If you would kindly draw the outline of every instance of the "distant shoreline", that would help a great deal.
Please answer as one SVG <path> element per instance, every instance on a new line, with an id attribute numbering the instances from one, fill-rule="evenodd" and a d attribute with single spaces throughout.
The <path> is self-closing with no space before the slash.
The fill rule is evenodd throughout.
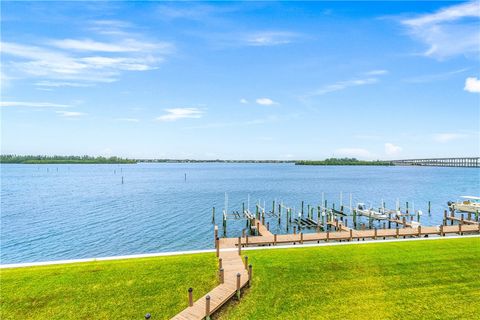
<path id="1" fill-rule="evenodd" d="M 389 161 L 370 161 L 358 160 L 354 158 L 334 158 L 322 160 L 223 160 L 219 159 L 209 160 L 181 159 L 133 159 L 114 157 L 71 156 L 54 156 L 32 155 L 0 155 L 0 163 L 23 164 L 126 164 L 149 163 L 273 163 L 289 163 L 297 165 L 329 165 L 333 166 L 340 165 L 374 165 L 381 166 L 394 165 Z"/>

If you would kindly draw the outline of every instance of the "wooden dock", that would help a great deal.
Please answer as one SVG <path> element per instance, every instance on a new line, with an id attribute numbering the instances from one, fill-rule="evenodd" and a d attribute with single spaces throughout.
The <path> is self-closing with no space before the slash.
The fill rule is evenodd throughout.
<path id="1" fill-rule="evenodd" d="M 171 319 L 185 320 L 202 319 L 206 318 L 209 319 L 210 315 L 220 308 L 225 303 L 237 294 L 244 287 L 249 284 L 250 276 L 249 272 L 241 258 L 240 252 L 234 251 L 222 251 L 219 247 L 219 262 L 221 258 L 221 263 L 223 270 L 219 269 L 220 284 L 212 290 Z M 223 284 L 222 281 L 222 270 L 223 272 Z"/>
<path id="2" fill-rule="evenodd" d="M 269 246 L 283 244 L 298 244 L 335 241 L 362 241 L 366 239 L 406 238 L 411 237 L 426 237 L 431 235 L 442 236 L 449 234 L 473 234 L 480 233 L 480 224 L 476 221 L 457 218 L 452 215 L 444 218 L 444 224 L 439 226 L 422 226 L 412 227 L 413 223 L 408 223 L 405 218 L 401 220 L 397 218 L 388 220 L 397 224 L 396 228 L 388 228 L 360 230 L 349 228 L 337 219 L 326 221 L 326 225 L 332 226 L 333 231 L 319 232 L 319 227 L 315 233 L 296 232 L 295 226 L 293 234 L 272 234 L 260 219 L 251 218 L 251 227 L 256 230 L 257 236 L 250 236 L 245 233 L 242 237 L 234 238 L 218 238 L 218 226 L 214 227 L 214 236 L 217 255 L 219 259 L 219 285 L 198 300 L 194 302 L 192 297 L 189 298 L 189 306 L 171 319 L 191 320 L 196 319 L 210 319 L 210 315 L 217 310 L 234 296 L 240 297 L 240 292 L 243 287 L 250 285 L 252 268 L 242 260 L 241 253 L 242 248 L 250 246 Z M 452 225 L 445 225 L 446 220 L 451 220 Z M 459 224 L 453 225 L 454 220 Z M 233 248 L 238 250 L 231 250 Z"/>

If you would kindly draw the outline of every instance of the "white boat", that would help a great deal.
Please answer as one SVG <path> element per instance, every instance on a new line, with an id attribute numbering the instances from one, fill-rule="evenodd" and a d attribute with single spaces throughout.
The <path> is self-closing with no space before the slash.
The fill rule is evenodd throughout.
<path id="1" fill-rule="evenodd" d="M 388 215 L 374 210 L 370 208 L 367 208 L 365 204 L 363 203 L 358 203 L 357 206 L 356 210 L 359 215 L 373 218 L 379 220 L 383 220 L 388 219 Z"/>
<path id="2" fill-rule="evenodd" d="M 475 213 L 480 212 L 480 197 L 474 196 L 462 196 L 460 197 L 465 200 L 463 200 L 458 202 L 448 202 L 448 205 L 450 209 L 462 212 L 466 212 Z"/>

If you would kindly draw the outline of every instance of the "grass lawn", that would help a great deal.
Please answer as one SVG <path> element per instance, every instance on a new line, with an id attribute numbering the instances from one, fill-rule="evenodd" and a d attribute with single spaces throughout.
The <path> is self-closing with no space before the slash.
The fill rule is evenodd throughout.
<path id="1" fill-rule="evenodd" d="M 152 320 L 169 318 L 188 306 L 187 291 L 191 285 L 194 289 L 194 297 L 200 297 L 217 285 L 215 253 L 183 256 L 175 256 L 85 263 L 12 269 L 1 269 L 1 311 L 0 320 L 13 319 L 142 319 L 146 312 L 152 313 Z"/>
<path id="2" fill-rule="evenodd" d="M 480 319 L 480 237 L 448 240 L 398 242 L 361 245 L 255 251 L 246 252 L 254 268 L 254 281 L 240 303 L 230 303 L 228 307 L 222 310 L 220 319 Z"/>
<path id="3" fill-rule="evenodd" d="M 223 308 L 214 318 L 227 319 L 477 319 L 480 312 L 480 279 L 479 275 L 480 257 L 480 238 L 466 238 L 434 241 L 418 241 L 290 249 L 245 251 L 254 267 L 253 287 L 245 290 L 240 302 L 233 301 Z M 216 285 L 214 253 L 193 255 L 127 260 L 1 270 L 1 319 L 139 319 L 147 312 L 152 312 L 152 319 L 163 319 L 171 317 L 186 306 L 186 289 L 193 285 L 196 298 Z"/>

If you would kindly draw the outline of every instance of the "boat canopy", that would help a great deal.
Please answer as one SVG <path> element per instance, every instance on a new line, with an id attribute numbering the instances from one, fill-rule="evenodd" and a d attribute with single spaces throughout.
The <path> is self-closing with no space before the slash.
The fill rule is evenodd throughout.
<path id="1" fill-rule="evenodd" d="M 480 200 L 480 197 L 474 196 L 461 196 L 461 198 L 475 200 Z"/>

